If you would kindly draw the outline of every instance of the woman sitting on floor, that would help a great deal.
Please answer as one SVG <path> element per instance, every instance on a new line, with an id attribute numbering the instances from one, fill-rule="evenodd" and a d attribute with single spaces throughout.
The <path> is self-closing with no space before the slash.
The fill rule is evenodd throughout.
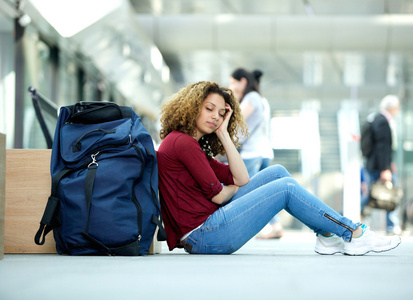
<path id="1" fill-rule="evenodd" d="M 238 102 L 230 89 L 224 88 L 213 82 L 202 81 L 185 87 L 171 98 L 162 108 L 160 137 L 163 140 L 158 150 L 159 186 L 161 194 L 162 213 L 168 238 L 167 242 L 170 250 L 184 247 L 186 251 L 192 254 L 229 254 L 235 252 L 259 232 L 279 211 L 283 209 L 312 229 L 317 235 L 315 251 L 320 254 L 328 254 L 343 253 L 349 255 L 363 255 L 371 251 L 376 252 L 388 251 L 398 246 L 401 241 L 399 236 L 380 236 L 373 232 L 364 224 L 355 223 L 339 214 L 305 189 L 280 165 L 270 166 L 249 179 L 245 165 L 236 148 L 239 134 L 245 135 L 247 131 L 242 118 Z M 218 162 L 214 157 L 219 154 L 227 156 L 228 165 Z"/>

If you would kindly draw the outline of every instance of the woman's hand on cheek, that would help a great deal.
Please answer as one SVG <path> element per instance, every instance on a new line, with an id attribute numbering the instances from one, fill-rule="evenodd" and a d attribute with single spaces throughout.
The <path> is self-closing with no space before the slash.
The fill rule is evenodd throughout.
<path id="1" fill-rule="evenodd" d="M 226 103 L 226 109 L 227 111 L 224 117 L 223 116 L 223 121 L 219 127 L 217 128 L 216 132 L 219 133 L 219 132 L 223 133 L 227 132 L 227 129 L 231 115 L 232 115 L 233 111 L 229 104 Z"/>

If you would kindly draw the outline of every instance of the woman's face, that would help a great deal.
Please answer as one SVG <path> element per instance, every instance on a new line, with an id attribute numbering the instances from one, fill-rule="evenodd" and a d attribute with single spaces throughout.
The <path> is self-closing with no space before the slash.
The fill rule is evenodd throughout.
<path id="1" fill-rule="evenodd" d="M 247 84 L 247 82 L 246 78 L 242 78 L 239 80 L 236 79 L 232 77 L 230 77 L 230 83 L 229 87 L 234 93 L 234 95 L 239 102 L 242 98 Z"/>
<path id="2" fill-rule="evenodd" d="M 218 94 L 212 93 L 207 96 L 202 104 L 201 111 L 196 121 L 197 130 L 196 137 L 197 141 L 204 135 L 212 133 L 216 131 L 218 127 L 222 124 L 226 112 L 225 105 L 225 101 L 223 97 Z"/>

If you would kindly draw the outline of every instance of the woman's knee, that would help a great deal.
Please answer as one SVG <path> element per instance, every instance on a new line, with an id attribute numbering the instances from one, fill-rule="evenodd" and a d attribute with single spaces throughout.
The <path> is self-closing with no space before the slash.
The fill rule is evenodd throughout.
<path id="1" fill-rule="evenodd" d="M 285 167 L 279 164 L 275 164 L 266 169 L 270 169 L 272 173 L 274 173 L 278 175 L 278 177 L 291 177 L 291 176 Z"/>

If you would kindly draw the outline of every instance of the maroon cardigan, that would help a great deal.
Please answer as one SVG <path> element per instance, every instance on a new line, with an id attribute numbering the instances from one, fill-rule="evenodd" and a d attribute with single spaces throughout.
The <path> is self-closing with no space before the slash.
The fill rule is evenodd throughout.
<path id="1" fill-rule="evenodd" d="M 202 150 L 197 140 L 190 136 L 177 131 L 174 131 L 167 135 L 161 144 L 157 152 L 159 177 L 159 188 L 161 196 L 161 209 L 167 235 L 167 242 L 170 250 L 180 246 L 179 241 L 183 236 L 205 222 L 207 218 L 220 207 L 210 200 L 222 190 L 222 184 L 225 185 L 233 184 L 233 178 L 228 165 L 221 163 L 209 156 Z"/>

